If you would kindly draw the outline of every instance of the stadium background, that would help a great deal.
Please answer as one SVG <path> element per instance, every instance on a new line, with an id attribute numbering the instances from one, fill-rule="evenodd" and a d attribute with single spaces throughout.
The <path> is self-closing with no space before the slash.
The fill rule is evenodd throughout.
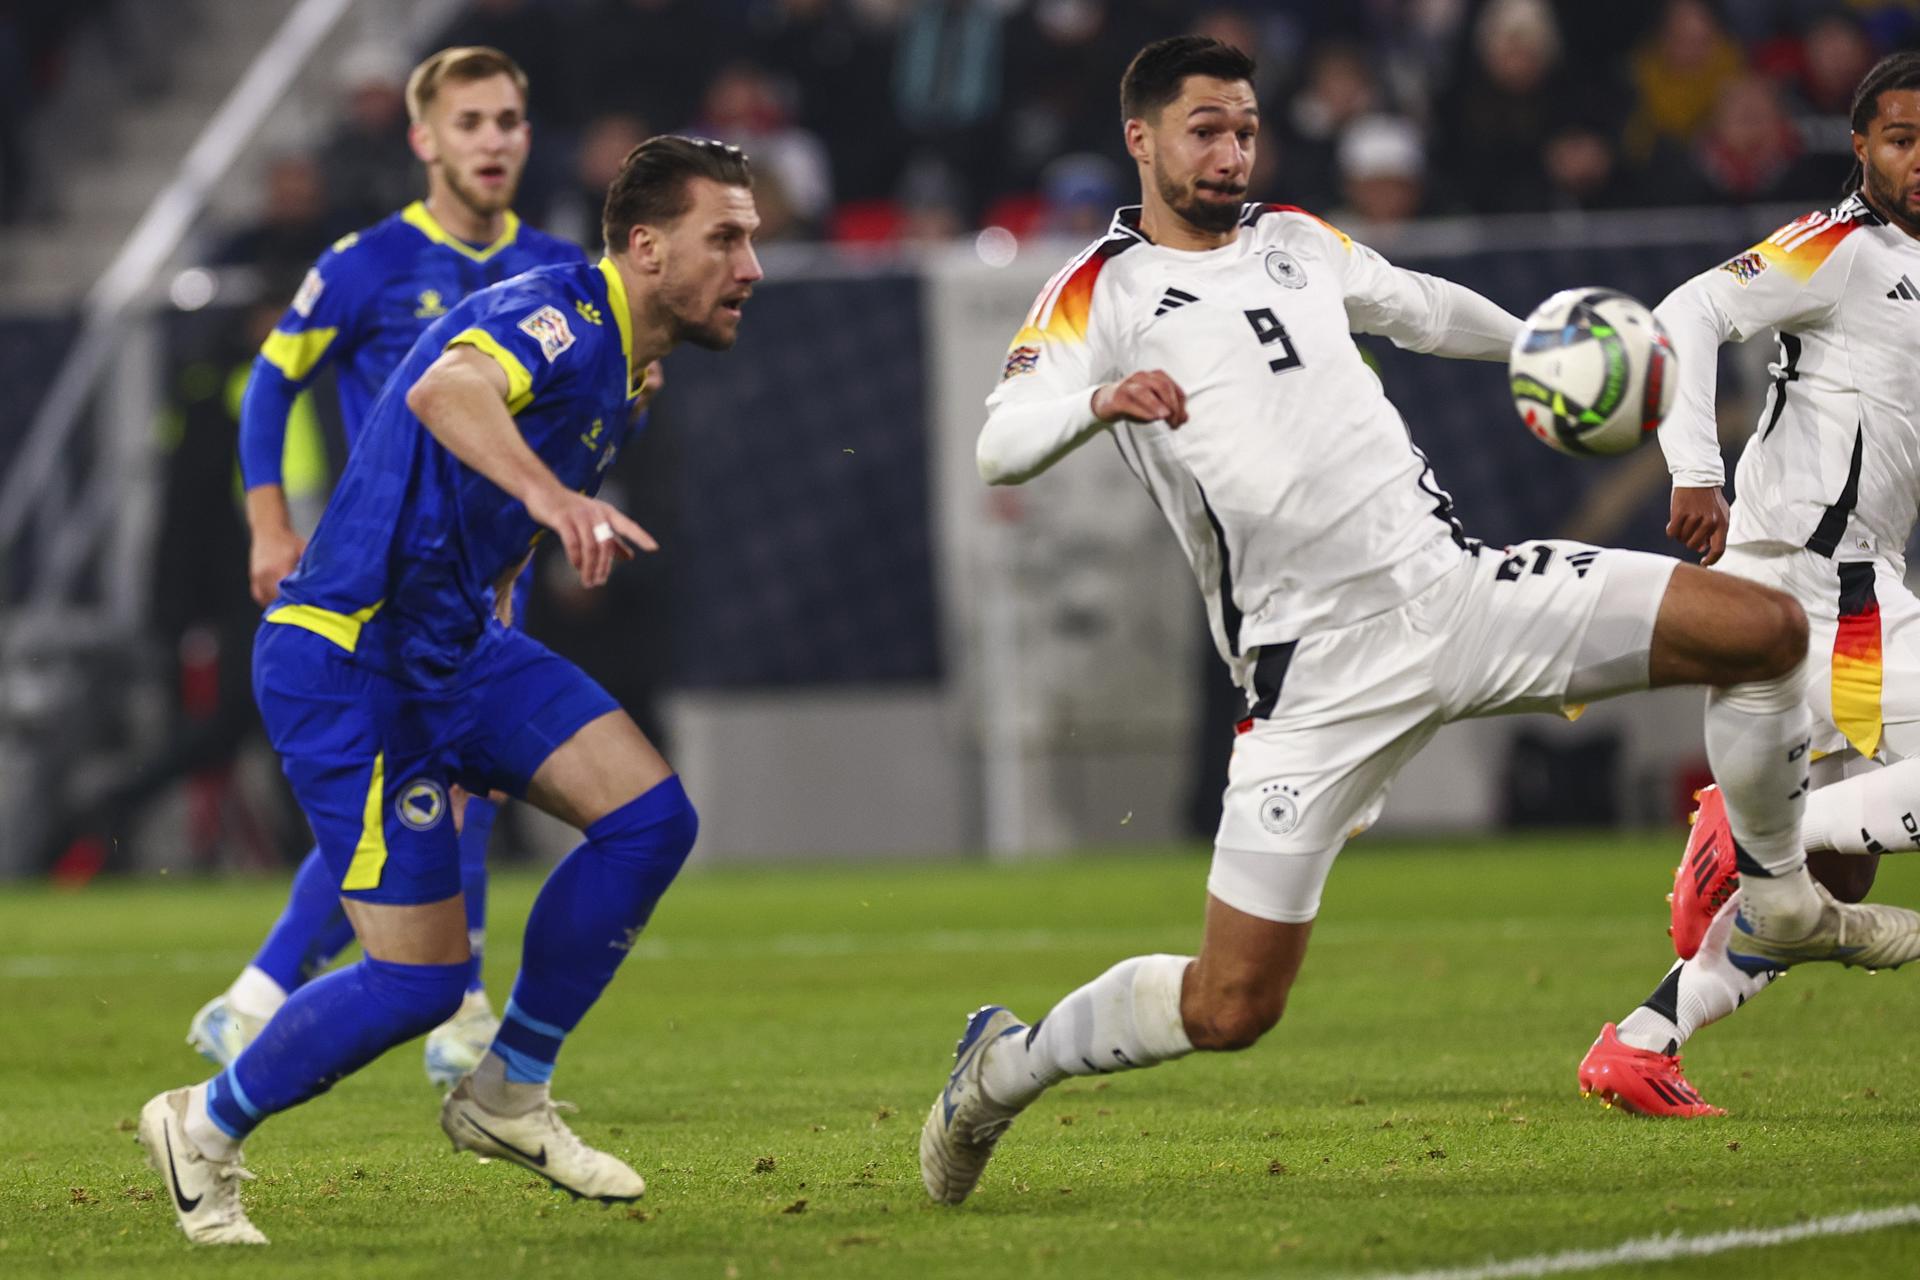
<path id="1" fill-rule="evenodd" d="M 704 810 L 703 856 L 1020 854 L 1208 834 L 1235 717 L 1184 564 L 1119 462 L 1096 448 L 1019 492 L 987 491 L 972 473 L 972 439 L 1006 339 L 1040 283 L 1132 193 L 1113 103 L 1118 72 L 1140 42 L 1183 29 L 1217 33 L 1258 53 L 1264 128 L 1255 196 L 1314 208 L 1403 264 L 1458 278 L 1517 312 L 1570 283 L 1612 284 L 1649 300 L 1839 191 L 1851 88 L 1875 56 L 1915 40 L 1920 4 L 1783 0 L 1564 3 L 1545 0 L 1284 0 L 1209 6 L 1158 0 L 91 0 L 0 7 L 0 376 L 10 393 L 0 444 L 0 875 L 282 865 L 308 843 L 256 728 L 245 671 L 253 621 L 233 459 L 237 379 L 317 250 L 419 194 L 399 87 L 420 53 L 451 43 L 497 44 L 529 69 L 536 146 L 518 209 L 536 225 L 591 242 L 604 180 L 632 141 L 660 129 L 710 133 L 745 145 L 759 168 L 767 274 L 733 354 L 676 353 L 651 434 L 620 462 L 611 486 L 665 549 L 588 596 L 555 559 L 542 562 L 531 630 L 596 673 L 667 745 Z M 1402 780 L 1383 824 L 1405 832 L 1670 822 L 1701 771 L 1697 696 L 1678 692 L 1592 712 L 1575 726 L 1516 719 L 1457 726 Z M 1667 483 L 1658 453 L 1586 465 L 1545 452 L 1515 424 L 1494 369 L 1407 356 L 1368 346 L 1471 533 L 1491 542 L 1559 535 L 1662 550 Z M 1733 449 L 1751 428 L 1767 351 L 1727 352 L 1721 429 Z M 339 464 L 324 386 L 296 481 L 310 516 Z M 495 849 L 550 854 L 565 839 L 519 811 Z"/>

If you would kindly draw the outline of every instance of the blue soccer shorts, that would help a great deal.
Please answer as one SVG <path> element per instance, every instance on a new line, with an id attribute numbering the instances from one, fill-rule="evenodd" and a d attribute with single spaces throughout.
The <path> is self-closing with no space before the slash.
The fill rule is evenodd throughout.
<path id="1" fill-rule="evenodd" d="M 253 667 L 256 700 L 269 737 L 343 896 L 371 902 L 418 904 L 448 899 L 461 891 L 458 844 L 447 791 L 455 783 L 478 795 L 496 789 L 523 797 L 534 773 L 557 747 L 619 704 L 580 669 L 519 631 L 493 627 L 454 688 L 427 692 L 360 665 L 333 641 L 297 626 L 263 621 L 256 640 Z"/>

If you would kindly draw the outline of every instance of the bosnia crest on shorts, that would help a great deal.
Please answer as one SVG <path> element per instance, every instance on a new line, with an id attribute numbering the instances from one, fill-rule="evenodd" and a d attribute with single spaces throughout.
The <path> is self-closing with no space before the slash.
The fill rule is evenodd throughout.
<path id="1" fill-rule="evenodd" d="M 408 784 L 400 793 L 394 803 L 395 815 L 403 825 L 414 831 L 424 832 L 436 826 L 445 815 L 447 808 L 446 790 L 436 781 L 421 779 Z"/>

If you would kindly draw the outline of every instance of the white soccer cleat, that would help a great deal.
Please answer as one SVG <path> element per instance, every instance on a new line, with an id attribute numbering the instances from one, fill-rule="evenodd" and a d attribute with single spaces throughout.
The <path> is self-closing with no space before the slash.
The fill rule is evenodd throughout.
<path id="1" fill-rule="evenodd" d="M 201 1055 L 221 1068 L 230 1065 L 261 1031 L 269 1020 L 242 1013 L 232 1005 L 229 992 L 222 992 L 204 1005 L 193 1017 L 185 1041 Z"/>
<path id="2" fill-rule="evenodd" d="M 934 1202 L 958 1205 L 973 1191 L 996 1145 L 1019 1110 L 992 1102 L 981 1085 L 982 1066 L 988 1047 L 1004 1037 L 1029 1030 L 1007 1008 L 987 1005 L 972 1015 L 955 1050 L 955 1063 L 944 1091 L 935 1100 L 920 1134 L 919 1155 L 923 1184 Z"/>
<path id="3" fill-rule="evenodd" d="M 486 1109 L 471 1095 L 471 1080 L 462 1079 L 444 1099 L 439 1122 L 457 1150 L 471 1150 L 480 1157 L 508 1160 L 529 1170 L 576 1198 L 592 1198 L 608 1204 L 638 1200 L 645 1192 L 642 1176 L 616 1157 L 585 1145 L 557 1115 L 559 1109 L 573 1110 L 570 1104 L 547 1102 L 520 1116 L 501 1116 Z"/>
<path id="4" fill-rule="evenodd" d="M 221 1161 L 204 1156 L 184 1131 L 188 1089 L 180 1088 L 159 1094 L 145 1104 L 140 1114 L 136 1138 L 146 1150 L 147 1160 L 166 1184 L 180 1227 L 191 1242 L 207 1244 L 265 1244 L 269 1241 L 248 1219 L 240 1200 L 239 1183 L 255 1176 L 245 1169 L 238 1152 L 231 1160 Z"/>
<path id="5" fill-rule="evenodd" d="M 1802 963 L 1826 961 L 1870 969 L 1893 968 L 1920 958 L 1920 913 L 1889 905 L 1841 903 L 1816 882 L 1814 886 L 1823 906 L 1817 923 L 1805 937 L 1790 940 L 1768 937 L 1756 931 L 1743 912 L 1736 916 L 1726 944 L 1729 961 L 1748 974 L 1783 969 Z"/>
<path id="6" fill-rule="evenodd" d="M 500 1025 L 483 990 L 468 993 L 456 1014 L 427 1034 L 424 1051 L 424 1066 L 428 1078 L 438 1088 L 449 1089 L 476 1067 L 491 1045 Z"/>

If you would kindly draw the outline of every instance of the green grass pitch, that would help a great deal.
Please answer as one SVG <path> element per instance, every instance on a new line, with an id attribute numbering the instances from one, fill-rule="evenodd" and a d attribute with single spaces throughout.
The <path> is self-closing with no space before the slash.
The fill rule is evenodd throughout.
<path id="1" fill-rule="evenodd" d="M 651 1186 L 634 1210 L 573 1203 L 515 1168 L 451 1154 L 414 1045 L 401 1048 L 306 1107 L 271 1121 L 249 1144 L 251 1214 L 275 1243 L 267 1253 L 189 1248 L 131 1138 L 135 1111 L 153 1092 L 206 1074 L 181 1039 L 190 1013 L 240 966 L 280 903 L 281 883 L 165 879 L 67 892 L 9 885 L 0 903 L 0 1275 L 217 1276 L 1076 1277 L 1371 1275 L 1610 1245 L 1641 1236 L 1754 1228 L 1920 1200 L 1920 973 L 1796 972 L 1691 1047 L 1691 1079 L 1735 1115 L 1725 1120 L 1648 1123 L 1579 1100 L 1573 1067 L 1599 1026 L 1643 997 L 1668 961 L 1662 897 L 1679 842 L 1672 836 L 1358 844 L 1341 859 L 1288 1018 L 1256 1049 L 1059 1087 L 1016 1122 L 975 1198 L 958 1211 L 928 1205 L 918 1182 L 914 1140 L 968 1011 L 993 999 L 1031 1017 L 1120 957 L 1197 945 L 1205 858 L 1187 850 L 999 869 L 983 863 L 691 871 L 667 898 L 631 962 L 563 1054 L 556 1093 L 579 1103 L 578 1131 L 635 1163 Z M 1920 1232 L 1910 1227 L 1604 1274 L 1915 1274 Z M 495 884 L 489 968 L 496 1000 L 505 994 L 535 879 L 517 874 Z M 1920 903 L 1920 865 L 1889 859 L 1877 897 Z"/>

